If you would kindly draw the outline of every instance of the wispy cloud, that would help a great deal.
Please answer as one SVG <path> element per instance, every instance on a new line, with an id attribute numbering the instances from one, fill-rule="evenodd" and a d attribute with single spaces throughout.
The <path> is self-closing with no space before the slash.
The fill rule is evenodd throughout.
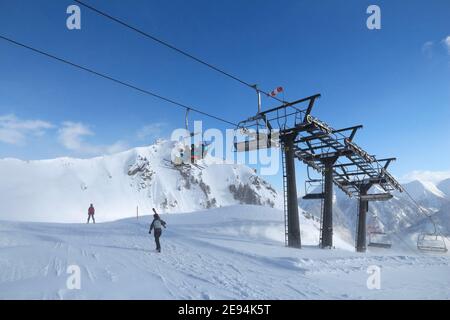
<path id="1" fill-rule="evenodd" d="M 450 35 L 448 36 L 442 40 L 443 45 L 446 47 L 447 51 L 447 52 L 450 56 Z"/>
<path id="2" fill-rule="evenodd" d="M 428 58 L 432 58 L 436 50 L 442 50 L 442 48 L 439 48 L 439 42 L 432 41 L 428 41 L 423 44 L 421 49 L 423 54 Z M 445 49 L 448 55 L 450 55 L 450 35 L 440 41 L 440 42 Z"/>
<path id="3" fill-rule="evenodd" d="M 76 153 L 86 155 L 96 155 L 109 154 L 119 152 L 124 150 L 129 146 L 123 141 L 118 141 L 110 145 L 95 145 L 90 143 L 86 141 L 86 137 L 93 136 L 96 134 L 88 126 L 80 122 L 75 122 L 65 121 L 59 130 L 58 139 L 61 144 L 67 149 Z"/>
<path id="4" fill-rule="evenodd" d="M 402 177 L 401 181 L 407 183 L 405 182 L 410 182 L 415 180 L 419 180 L 423 182 L 439 183 L 441 181 L 450 178 L 450 171 L 412 171 Z"/>
<path id="5" fill-rule="evenodd" d="M 432 41 L 426 41 L 422 46 L 422 52 L 426 57 L 431 58 L 433 56 L 433 52 L 434 42 Z"/>
<path id="6" fill-rule="evenodd" d="M 69 122 L 64 122 L 62 126 L 59 130 L 59 140 L 64 147 L 70 150 L 78 151 L 83 148 L 84 142 L 84 138 L 87 136 L 91 136 L 95 134 L 85 125 L 81 123 Z"/>
<path id="7" fill-rule="evenodd" d="M 146 125 L 141 128 L 137 131 L 136 135 L 139 140 L 145 140 L 161 138 L 167 126 L 167 123 L 163 122 L 158 122 L 152 124 Z"/>
<path id="8" fill-rule="evenodd" d="M 28 136 L 40 136 L 44 135 L 47 130 L 54 128 L 54 125 L 48 122 L 40 120 L 21 119 L 13 114 L 6 115 L 0 115 L 0 142 L 11 144 L 24 144 Z"/>

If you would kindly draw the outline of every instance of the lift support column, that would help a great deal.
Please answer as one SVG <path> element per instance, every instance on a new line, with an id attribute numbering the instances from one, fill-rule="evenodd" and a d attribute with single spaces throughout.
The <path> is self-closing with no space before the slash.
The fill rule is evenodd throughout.
<path id="1" fill-rule="evenodd" d="M 332 157 L 321 160 L 324 165 L 324 202 L 322 218 L 322 223 L 321 246 L 323 248 L 332 248 L 333 244 L 333 193 L 333 166 L 339 157 Z"/>
<path id="2" fill-rule="evenodd" d="M 368 210 L 369 200 L 364 200 L 364 196 L 367 195 L 368 190 L 370 189 L 370 185 L 365 185 L 360 187 L 359 207 L 358 218 L 357 232 L 356 247 L 357 252 L 366 252 L 366 219 Z"/>
<path id="3" fill-rule="evenodd" d="M 288 247 L 301 248 L 301 244 L 299 220 L 298 205 L 297 193 L 296 184 L 295 161 L 295 156 L 294 141 L 297 135 L 296 133 L 292 133 L 283 137 L 284 148 L 286 164 L 286 176 L 287 186 L 286 184 L 287 192 L 287 209 L 288 231 Z"/>
<path id="4" fill-rule="evenodd" d="M 364 183 L 359 186 L 359 208 L 357 225 L 356 246 L 356 252 L 366 252 L 366 224 L 367 214 L 369 207 L 369 202 L 374 201 L 386 201 L 394 197 L 389 192 L 383 193 L 368 194 L 368 192 L 375 183 Z"/>

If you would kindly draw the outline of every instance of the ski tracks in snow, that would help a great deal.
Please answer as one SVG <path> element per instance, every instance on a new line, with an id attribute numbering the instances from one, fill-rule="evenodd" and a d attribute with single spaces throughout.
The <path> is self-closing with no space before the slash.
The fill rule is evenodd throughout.
<path id="1" fill-rule="evenodd" d="M 16 224 L 2 226 L 10 240 L 0 237 L 1 248 L 0 253 L 0 298 L 65 299 L 243 299 L 332 299 L 408 297 L 427 298 L 432 292 L 436 297 L 449 298 L 449 256 L 428 256 L 372 252 L 361 254 L 340 250 L 325 250 L 309 247 L 299 250 L 286 248 L 276 241 L 261 241 L 245 235 L 238 236 L 226 234 L 221 229 L 213 230 L 207 226 L 194 229 L 190 226 L 174 223 L 162 234 L 162 253 L 154 252 L 154 237 L 147 234 L 148 222 L 126 220 L 116 223 L 92 225 L 73 225 L 37 224 L 32 226 Z M 383 290 L 377 293 L 366 288 L 367 268 L 372 265 L 380 266 L 383 271 Z M 69 290 L 66 286 L 68 265 L 79 265 L 81 272 L 81 290 Z M 20 237 L 11 238 L 11 234 L 20 234 Z"/>

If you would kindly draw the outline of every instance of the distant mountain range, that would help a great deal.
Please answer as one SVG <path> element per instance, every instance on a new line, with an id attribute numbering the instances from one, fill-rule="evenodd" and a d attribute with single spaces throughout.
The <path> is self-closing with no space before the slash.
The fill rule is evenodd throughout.
<path id="1" fill-rule="evenodd" d="M 178 146 L 174 142 L 161 140 L 151 146 L 136 148 L 116 154 L 88 159 L 61 158 L 49 160 L 25 161 L 14 159 L 0 159 L 0 220 L 56 222 L 85 222 L 89 204 L 94 203 L 97 221 L 109 221 L 137 215 L 150 214 L 153 207 L 160 212 L 189 212 L 240 204 L 260 205 L 282 209 L 282 196 L 273 187 L 247 166 L 227 163 L 220 159 L 208 156 L 196 165 L 175 166 L 171 161 L 171 151 Z M 369 207 L 368 224 L 369 228 L 406 234 L 433 230 L 433 225 L 417 208 L 405 193 L 396 192 L 393 199 L 385 202 L 372 202 Z M 435 182 L 415 180 L 403 185 L 428 215 L 432 215 L 442 233 L 450 235 L 450 178 Z M 334 231 L 344 241 L 352 245 L 355 236 L 358 204 L 357 199 L 351 199 L 338 189 L 334 187 Z M 319 228 L 321 205 L 318 200 L 304 200 L 300 198 L 299 203 L 303 216 Z M 303 234 L 306 237 L 316 237 L 319 233 L 312 235 Z"/>
<path id="2" fill-rule="evenodd" d="M 411 230 L 419 231 L 433 231 L 433 225 L 417 207 L 411 200 L 406 193 L 394 192 L 394 198 L 388 201 L 378 202 L 371 202 L 369 206 L 368 223 L 369 228 L 379 229 L 388 232 L 407 232 Z M 403 185 L 408 192 L 422 208 L 423 212 L 432 216 L 438 225 L 439 231 L 445 234 L 450 234 L 450 179 L 445 179 L 436 183 L 425 181 L 415 180 Z M 358 200 L 350 198 L 337 188 L 334 188 L 335 193 L 334 200 L 334 226 L 336 230 L 347 235 L 347 240 L 353 239 L 356 232 L 356 228 L 358 205 Z M 299 197 L 299 204 L 302 209 L 319 219 L 321 214 L 321 205 L 319 200 L 304 200 Z"/>
<path id="3" fill-rule="evenodd" d="M 171 161 L 171 151 L 178 146 L 173 141 L 159 141 L 153 145 L 134 149 L 111 155 L 87 159 L 60 158 L 49 160 L 25 161 L 14 159 L 0 159 L 0 220 L 10 220 L 56 222 L 82 222 L 86 220 L 88 204 L 93 203 L 96 209 L 96 217 L 98 221 L 109 221 L 137 215 L 137 209 L 141 214 L 151 214 L 153 206 L 160 212 L 187 212 L 239 204 L 248 204 L 280 207 L 280 201 L 277 192 L 265 181 L 256 174 L 253 169 L 243 165 L 228 164 L 222 160 L 209 156 L 199 161 L 197 165 L 187 165 L 175 166 Z"/>

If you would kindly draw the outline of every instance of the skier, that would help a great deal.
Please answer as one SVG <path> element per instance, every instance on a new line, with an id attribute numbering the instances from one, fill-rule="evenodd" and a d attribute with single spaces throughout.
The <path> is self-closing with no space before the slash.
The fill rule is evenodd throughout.
<path id="1" fill-rule="evenodd" d="M 95 224 L 95 217 L 94 219 L 95 210 L 93 204 L 90 204 L 90 206 L 88 210 L 88 218 L 87 223 L 89 223 L 92 216 L 93 223 Z"/>
<path id="2" fill-rule="evenodd" d="M 156 251 L 161 252 L 161 248 L 159 239 L 162 233 L 162 227 L 166 228 L 166 222 L 161 219 L 155 209 L 153 208 L 154 215 L 154 219 L 151 224 L 149 232 L 150 235 L 152 231 L 153 228 L 154 230 L 154 234 L 156 246 Z"/>

